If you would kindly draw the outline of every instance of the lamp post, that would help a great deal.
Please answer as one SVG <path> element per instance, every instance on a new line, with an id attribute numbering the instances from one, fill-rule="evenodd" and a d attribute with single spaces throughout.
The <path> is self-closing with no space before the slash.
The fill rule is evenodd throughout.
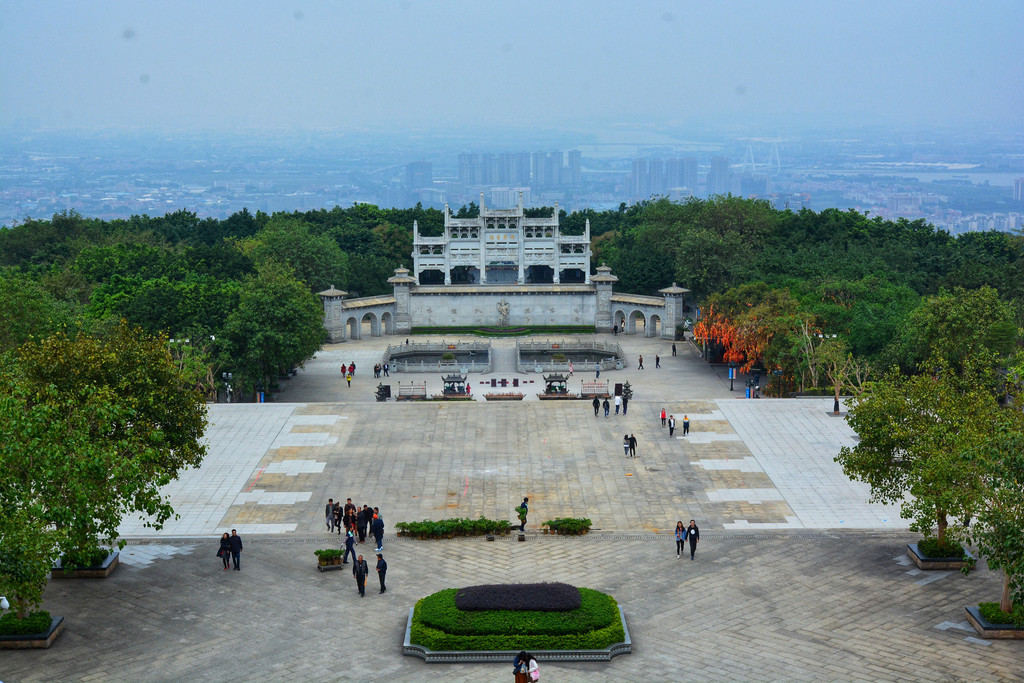
<path id="1" fill-rule="evenodd" d="M 221 377 L 225 380 L 226 390 L 226 402 L 231 404 L 231 387 L 232 373 L 228 372 L 223 372 Z"/>
<path id="2" fill-rule="evenodd" d="M 736 372 L 737 362 L 730 362 L 728 365 L 729 369 L 728 372 L 730 383 L 730 392 L 734 391 L 734 381 Z"/>

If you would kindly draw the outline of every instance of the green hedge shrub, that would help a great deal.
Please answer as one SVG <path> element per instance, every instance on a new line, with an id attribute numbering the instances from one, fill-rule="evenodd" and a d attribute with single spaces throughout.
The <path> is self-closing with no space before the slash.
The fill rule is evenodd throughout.
<path id="1" fill-rule="evenodd" d="M 997 602 L 983 602 L 978 605 L 979 612 L 989 623 L 1004 625 L 1013 625 L 1018 628 L 1024 628 L 1024 604 L 1014 604 L 1012 612 L 1008 613 L 1001 610 Z"/>
<path id="2" fill-rule="evenodd" d="M 551 530 L 563 534 L 575 535 L 582 534 L 590 530 L 593 522 L 588 518 L 557 518 L 543 523 Z"/>
<path id="3" fill-rule="evenodd" d="M 328 560 L 335 558 L 341 558 L 344 552 L 340 549 L 320 549 L 313 552 L 319 559 Z"/>
<path id="4" fill-rule="evenodd" d="M 503 535 L 511 532 L 511 523 L 506 520 L 491 520 L 482 516 L 478 519 L 456 518 L 435 521 L 425 520 L 418 522 L 399 522 L 395 524 L 396 530 L 402 534 L 423 538 L 440 538 L 450 536 L 474 536 L 490 534 L 498 534 Z"/>
<path id="5" fill-rule="evenodd" d="M 449 326 L 424 327 L 414 328 L 411 333 L 415 335 L 436 335 L 440 334 L 469 335 L 494 338 L 524 336 L 539 334 L 595 334 L 595 328 L 591 326 L 579 326 L 568 325 L 564 326 L 548 326 L 498 327 Z"/>
<path id="6" fill-rule="evenodd" d="M 0 617 L 0 635 L 28 635 L 47 632 L 53 619 L 48 611 L 35 611 L 30 613 L 28 617 L 18 620 L 16 612 L 10 612 Z"/>
<path id="7" fill-rule="evenodd" d="M 61 558 L 61 566 L 66 569 L 76 569 L 101 566 L 108 556 L 112 551 L 110 549 L 97 547 L 68 554 Z"/>
<path id="8" fill-rule="evenodd" d="M 448 589 L 422 599 L 416 604 L 411 631 L 411 642 L 436 650 L 598 649 L 602 649 L 625 639 L 616 601 L 611 596 L 585 588 L 579 588 L 582 603 L 580 609 L 569 612 L 505 611 L 463 612 L 455 608 L 455 589 Z"/>
<path id="9" fill-rule="evenodd" d="M 940 545 L 937 539 L 933 537 L 927 537 L 918 542 L 917 546 L 919 551 L 927 558 L 939 558 L 954 557 L 965 558 L 964 548 L 958 543 L 948 541 Z"/>
<path id="10" fill-rule="evenodd" d="M 579 591 L 576 587 L 563 583 L 533 583 L 531 584 L 506 584 L 478 585 L 457 589 L 455 601 L 457 609 L 464 611 L 479 611 L 500 610 L 523 611 L 527 610 L 567 612 L 581 608 L 581 599 Z"/>

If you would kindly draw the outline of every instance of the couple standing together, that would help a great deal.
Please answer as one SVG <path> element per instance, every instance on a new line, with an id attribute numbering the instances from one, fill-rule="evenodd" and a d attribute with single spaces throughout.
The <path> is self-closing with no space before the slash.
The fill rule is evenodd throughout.
<path id="1" fill-rule="evenodd" d="M 699 530 L 694 520 L 691 519 L 688 527 L 683 527 L 682 521 L 678 521 L 675 531 L 675 536 L 677 548 L 677 559 L 681 557 L 681 553 L 685 552 L 685 542 L 689 542 L 691 560 L 693 560 L 697 543 L 699 540 Z"/>

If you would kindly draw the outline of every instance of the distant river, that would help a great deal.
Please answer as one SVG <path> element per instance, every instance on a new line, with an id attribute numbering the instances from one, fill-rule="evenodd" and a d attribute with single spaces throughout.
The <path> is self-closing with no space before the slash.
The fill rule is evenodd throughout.
<path id="1" fill-rule="evenodd" d="M 859 175 L 881 177 L 898 177 L 915 179 L 920 182 L 926 182 L 956 180 L 967 180 L 975 184 L 982 184 L 986 182 L 994 186 L 1013 186 L 1015 179 L 1024 177 L 1024 170 L 1016 173 L 957 172 L 943 171 L 929 172 L 929 171 L 893 169 L 887 170 L 837 169 L 821 170 L 817 169 L 798 169 L 785 171 L 794 175 L 825 175 L 848 176 Z"/>

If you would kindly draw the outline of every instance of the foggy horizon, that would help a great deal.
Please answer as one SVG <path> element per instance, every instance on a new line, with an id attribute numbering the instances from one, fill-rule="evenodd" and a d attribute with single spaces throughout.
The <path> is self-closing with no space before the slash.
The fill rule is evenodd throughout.
<path id="1" fill-rule="evenodd" d="M 0 131 L 249 133 L 253 132 L 419 135 L 560 137 L 575 135 L 610 142 L 618 135 L 678 138 L 729 129 L 764 135 L 794 135 L 800 131 L 881 127 L 907 131 L 932 128 L 1019 129 L 1024 100 L 1024 58 L 1013 31 L 1024 22 L 1024 3 L 866 2 L 844 4 L 797 1 L 772 4 L 745 2 L 720 5 L 565 3 L 345 5 L 317 2 L 285 6 L 275 3 L 57 4 L 6 2 L 0 22 Z"/>

